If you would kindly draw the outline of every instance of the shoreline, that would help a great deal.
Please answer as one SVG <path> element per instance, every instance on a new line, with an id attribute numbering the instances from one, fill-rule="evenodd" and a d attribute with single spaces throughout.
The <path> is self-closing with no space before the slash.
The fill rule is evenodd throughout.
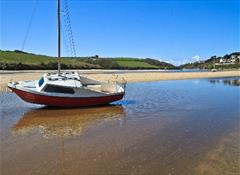
<path id="1" fill-rule="evenodd" d="M 149 71 L 143 70 L 126 71 L 112 70 L 81 70 L 83 71 L 78 71 L 79 73 L 84 75 L 84 76 L 99 80 L 101 81 L 116 80 L 116 76 L 118 81 L 120 81 L 124 79 L 127 83 L 134 82 L 146 82 L 166 80 L 175 80 L 192 79 L 207 78 L 230 77 L 239 77 L 240 75 L 240 71 L 238 70 L 225 71 L 213 72 L 175 72 L 166 71 L 158 70 L 160 71 L 147 70 Z M 39 71 L 41 72 L 31 71 L 19 73 L 19 71 L 15 72 L 10 71 L 12 72 L 8 73 L 0 73 L 0 92 L 6 91 L 4 90 L 7 89 L 7 84 L 11 81 L 32 80 L 36 80 L 40 78 L 43 73 L 50 72 L 48 71 Z"/>
<path id="2" fill-rule="evenodd" d="M 71 72 L 76 71 L 82 74 L 88 74 L 105 73 L 136 73 L 153 72 L 209 72 L 209 70 L 205 70 L 189 69 L 184 70 L 178 69 L 167 69 L 169 70 L 161 69 L 138 69 L 134 70 L 116 69 L 80 69 L 67 69 L 65 70 L 61 70 L 64 72 Z M 56 70 L 0 70 L 0 75 L 8 74 L 23 73 L 41 73 L 52 72 L 56 72 Z"/>

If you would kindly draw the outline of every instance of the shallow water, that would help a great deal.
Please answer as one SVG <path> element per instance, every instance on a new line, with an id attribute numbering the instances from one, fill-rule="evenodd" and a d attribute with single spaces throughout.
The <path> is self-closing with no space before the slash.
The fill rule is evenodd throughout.
<path id="1" fill-rule="evenodd" d="M 239 150 L 239 109 L 240 77 L 227 78 L 184 80 L 141 83 L 131 83 L 127 85 L 127 93 L 124 99 L 111 105 L 91 108 L 69 109 L 61 109 L 47 108 L 42 106 L 29 104 L 22 101 L 12 93 L 4 93 L 0 95 L 1 103 L 1 153 L 1 171 L 2 175 L 63 174 L 71 175 L 88 174 L 145 174 L 178 175 L 217 174 L 219 169 L 224 174 L 239 174 L 238 160 Z M 217 163 L 212 159 L 214 156 L 228 164 Z M 224 149 L 227 154 L 222 154 L 220 147 Z M 213 160 L 215 164 L 211 166 Z"/>

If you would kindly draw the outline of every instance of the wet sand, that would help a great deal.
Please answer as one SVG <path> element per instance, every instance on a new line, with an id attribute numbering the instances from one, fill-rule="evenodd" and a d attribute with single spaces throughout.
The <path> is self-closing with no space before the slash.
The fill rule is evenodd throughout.
<path id="1" fill-rule="evenodd" d="M 159 71 L 161 72 L 141 71 L 138 72 L 134 71 L 135 72 L 127 71 L 123 71 L 120 73 L 116 73 L 112 72 L 112 74 L 109 73 L 104 70 L 101 71 L 93 72 L 90 71 L 84 72 L 83 71 L 82 75 L 103 81 L 114 80 L 130 82 L 148 82 L 152 81 L 169 80 L 190 79 L 204 78 L 221 77 L 229 77 L 240 76 L 240 71 L 234 70 L 236 71 L 232 71 L 210 72 L 165 72 Z M 32 80 L 36 80 L 45 72 L 43 71 L 39 72 L 27 72 L 19 73 L 21 72 L 12 73 L 6 72 L 8 73 L 0 74 L 0 91 L 5 91 L 7 83 L 11 81 Z"/>
<path id="2" fill-rule="evenodd" d="M 89 108 L 58 109 L 29 104 L 24 102 L 11 93 L 1 93 L 0 98 L 2 103 L 0 107 L 0 119 L 1 143 L 0 160 L 1 166 L 0 174 L 9 175 L 42 175 L 47 174 L 56 175 L 60 174 L 77 175 L 105 175 L 109 174 L 136 175 L 171 175 L 238 175 L 240 171 L 239 162 L 239 82 L 240 78 L 234 77 L 232 78 L 200 79 L 176 81 L 169 81 L 138 83 L 129 83 L 127 87 L 127 93 L 123 100 L 108 106 Z"/>
<path id="3" fill-rule="evenodd" d="M 229 133 L 225 134 L 219 142 L 206 156 L 203 161 L 199 163 L 200 164 L 196 166 L 196 172 L 200 175 L 217 175 L 224 174 L 229 173 L 227 174 L 235 175 L 239 174 L 240 170 L 239 160 L 240 156 L 240 151 L 239 153 L 240 147 L 239 141 L 240 135 L 240 128 L 238 127 L 239 128 L 235 128 Z"/>

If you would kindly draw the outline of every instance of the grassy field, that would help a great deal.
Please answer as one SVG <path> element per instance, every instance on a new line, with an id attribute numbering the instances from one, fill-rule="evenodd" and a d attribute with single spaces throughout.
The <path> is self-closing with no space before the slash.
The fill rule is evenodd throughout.
<path id="1" fill-rule="evenodd" d="M 21 53 L 9 51 L 0 51 L 0 62 L 5 63 L 19 63 L 21 62 L 23 64 L 39 64 L 43 63 L 46 64 L 50 62 L 57 62 L 57 58 L 55 57 L 51 57 L 43 55 L 38 55 L 26 53 Z M 85 62 L 81 62 L 80 60 L 69 58 L 61 58 L 61 62 L 65 64 L 86 64 Z"/>
<path id="2" fill-rule="evenodd" d="M 135 68 L 155 69 L 177 69 L 177 67 L 171 64 L 161 61 L 155 59 L 145 58 L 147 59 L 131 58 L 122 58 L 118 57 L 120 58 L 114 58 L 114 59 L 119 65 L 119 66 L 130 69 Z"/>
<path id="3" fill-rule="evenodd" d="M 51 57 L 39 55 L 27 54 L 20 53 L 8 51 L 0 51 L 0 62 L 9 63 L 14 63 L 19 62 L 29 64 L 34 64 L 47 63 L 53 60 Z"/>
<path id="4" fill-rule="evenodd" d="M 154 69 L 159 67 L 143 62 L 144 61 L 134 60 L 116 60 L 116 61 L 119 65 L 119 66 L 123 67 L 134 68 L 138 67 L 141 68 L 152 68 Z"/>
<path id="5" fill-rule="evenodd" d="M 61 57 L 61 64 L 63 69 L 171 69 L 176 67 L 170 64 L 156 60 L 148 58 L 149 59 L 131 58 L 124 58 L 120 57 L 114 58 L 101 58 L 97 56 L 93 57 L 77 57 L 73 58 L 69 57 Z M 0 70 L 28 70 L 33 69 L 31 70 L 44 69 L 57 69 L 57 58 L 43 55 L 38 55 L 24 52 L 20 51 L 4 51 L 0 50 Z"/>
<path id="6" fill-rule="evenodd" d="M 57 58 L 43 55 L 38 55 L 34 54 L 15 51 L 1 51 L 0 49 L 0 69 L 3 70 L 24 70 L 51 69 L 56 69 L 57 67 Z M 61 58 L 61 65 L 63 69 L 94 69 L 103 68 L 100 66 L 91 64 L 80 60 L 81 59 L 65 58 Z"/>

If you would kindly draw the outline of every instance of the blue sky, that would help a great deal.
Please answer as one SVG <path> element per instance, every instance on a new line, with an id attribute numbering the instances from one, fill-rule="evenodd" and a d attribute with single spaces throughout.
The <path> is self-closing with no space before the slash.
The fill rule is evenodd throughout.
<path id="1" fill-rule="evenodd" d="M 204 59 L 216 54 L 220 56 L 235 51 L 239 51 L 239 11 L 240 1 L 234 0 L 198 0 L 194 1 L 186 0 L 152 1 L 104 0 L 93 1 L 91 0 L 68 0 L 72 25 L 74 39 L 78 56 L 98 55 L 112 57 L 110 56 L 139 57 L 144 58 L 148 57 L 160 59 L 178 64 L 196 59 Z M 57 5 L 56 0 L 39 0 L 24 50 L 30 52 L 55 56 L 57 53 L 57 16 L 56 11 Z M 1 49 L 6 50 L 11 50 L 20 49 L 23 42 L 24 38 L 34 6 L 36 0 L 1 0 Z M 67 50 L 64 43 L 62 49 L 63 55 L 67 55 Z M 62 0 L 63 5 L 65 0 Z"/>

